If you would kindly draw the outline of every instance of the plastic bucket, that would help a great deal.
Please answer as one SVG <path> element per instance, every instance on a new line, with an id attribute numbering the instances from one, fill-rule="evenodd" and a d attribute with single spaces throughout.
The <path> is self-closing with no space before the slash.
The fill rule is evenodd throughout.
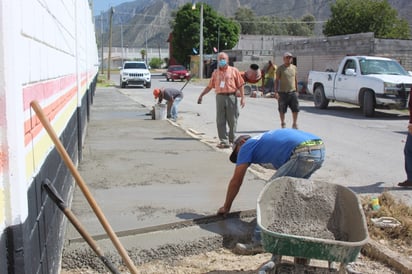
<path id="1" fill-rule="evenodd" d="M 167 108 L 166 104 L 156 104 L 154 107 L 155 116 L 155 120 L 165 120 L 167 117 Z"/>

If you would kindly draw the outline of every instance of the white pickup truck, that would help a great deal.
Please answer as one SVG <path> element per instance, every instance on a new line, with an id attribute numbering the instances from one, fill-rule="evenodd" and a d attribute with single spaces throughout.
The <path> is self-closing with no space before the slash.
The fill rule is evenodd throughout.
<path id="1" fill-rule="evenodd" d="M 370 56 L 347 56 L 341 62 L 337 72 L 327 72 L 310 71 L 308 77 L 308 93 L 313 94 L 315 107 L 322 109 L 326 109 L 330 101 L 337 101 L 349 103 L 360 106 L 365 116 L 373 116 L 376 108 L 391 108 L 402 109 L 407 107 L 408 98 L 412 87 L 412 76 L 395 60 L 387 58 Z"/>

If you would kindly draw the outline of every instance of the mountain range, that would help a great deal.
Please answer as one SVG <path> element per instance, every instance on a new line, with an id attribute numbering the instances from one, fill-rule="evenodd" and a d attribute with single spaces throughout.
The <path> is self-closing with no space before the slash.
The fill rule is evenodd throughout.
<path id="1" fill-rule="evenodd" d="M 113 7 L 112 24 L 112 47 L 121 47 L 142 48 L 146 47 L 153 48 L 168 48 L 167 40 L 171 31 L 169 22 L 172 20 L 172 12 L 178 10 L 182 5 L 193 2 L 190 0 L 135 0 L 137 1 L 127 2 Z M 201 2 L 209 5 L 222 15 L 226 17 L 233 17 L 238 8 L 247 8 L 252 10 L 256 16 L 265 16 L 288 17 L 299 19 L 308 14 L 315 16 L 317 24 L 315 30 L 316 35 L 322 35 L 322 24 L 331 16 L 330 5 L 337 0 L 256 0 L 252 1 L 248 0 L 205 0 Z M 100 47 L 101 40 L 106 48 L 109 43 L 109 21 L 111 11 L 110 9 L 105 12 L 95 16 L 95 22 L 97 38 Z M 412 11 L 412 0 L 387 0 L 392 7 L 398 11 L 399 17 L 406 19 L 409 23 L 412 30 L 412 19 L 409 13 Z"/>

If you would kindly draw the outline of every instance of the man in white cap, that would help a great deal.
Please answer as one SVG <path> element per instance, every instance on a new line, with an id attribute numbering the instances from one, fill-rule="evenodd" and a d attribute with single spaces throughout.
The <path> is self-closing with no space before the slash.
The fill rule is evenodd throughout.
<path id="1" fill-rule="evenodd" d="M 297 90 L 297 70 L 296 66 L 292 64 L 293 59 L 293 55 L 289 52 L 285 52 L 283 56 L 283 63 L 276 71 L 276 77 L 274 87 L 275 93 L 275 97 L 278 101 L 278 109 L 280 117 L 281 123 L 281 127 L 284 128 L 286 127 L 285 119 L 285 115 L 288 107 L 291 109 L 293 122 L 292 123 L 292 128 L 296 129 L 298 128 L 297 121 L 299 109 L 299 106 Z"/>

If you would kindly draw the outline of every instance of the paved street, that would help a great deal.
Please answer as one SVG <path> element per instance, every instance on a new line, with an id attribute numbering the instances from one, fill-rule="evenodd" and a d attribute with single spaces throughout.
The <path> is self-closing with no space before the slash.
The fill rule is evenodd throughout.
<path id="1" fill-rule="evenodd" d="M 369 194 L 387 191 L 412 206 L 412 190 L 402 189 L 397 186 L 398 182 L 405 179 L 403 152 L 403 148 L 407 130 L 408 119 L 407 112 L 392 110 L 377 110 L 376 117 L 364 117 L 358 107 L 330 102 L 329 108 L 325 110 L 315 109 L 311 100 L 301 99 L 301 110 L 298 121 L 300 129 L 314 133 L 323 138 L 326 145 L 326 160 L 322 168 L 311 177 L 313 178 L 347 186 L 359 194 Z M 176 123 L 185 130 L 197 132 L 203 141 L 213 144 L 217 142 L 217 136 L 215 118 L 215 103 L 213 91 L 205 96 L 201 105 L 197 105 L 197 98 L 206 83 L 205 79 L 202 84 L 196 81 L 187 85 L 183 90 L 185 96 L 179 107 L 181 118 Z M 257 134 L 280 126 L 276 100 L 267 98 L 252 98 L 248 97 L 246 101 L 246 107 L 241 110 L 238 128 L 238 134 Z M 119 90 L 136 101 L 149 107 L 153 106 L 155 102 L 151 93 L 153 89 L 129 88 Z M 184 83 L 180 82 L 166 82 L 165 78 L 154 77 L 152 88 L 161 87 L 174 87 L 180 89 Z M 286 117 L 288 125 L 291 126 L 291 113 L 287 112 Z"/>

